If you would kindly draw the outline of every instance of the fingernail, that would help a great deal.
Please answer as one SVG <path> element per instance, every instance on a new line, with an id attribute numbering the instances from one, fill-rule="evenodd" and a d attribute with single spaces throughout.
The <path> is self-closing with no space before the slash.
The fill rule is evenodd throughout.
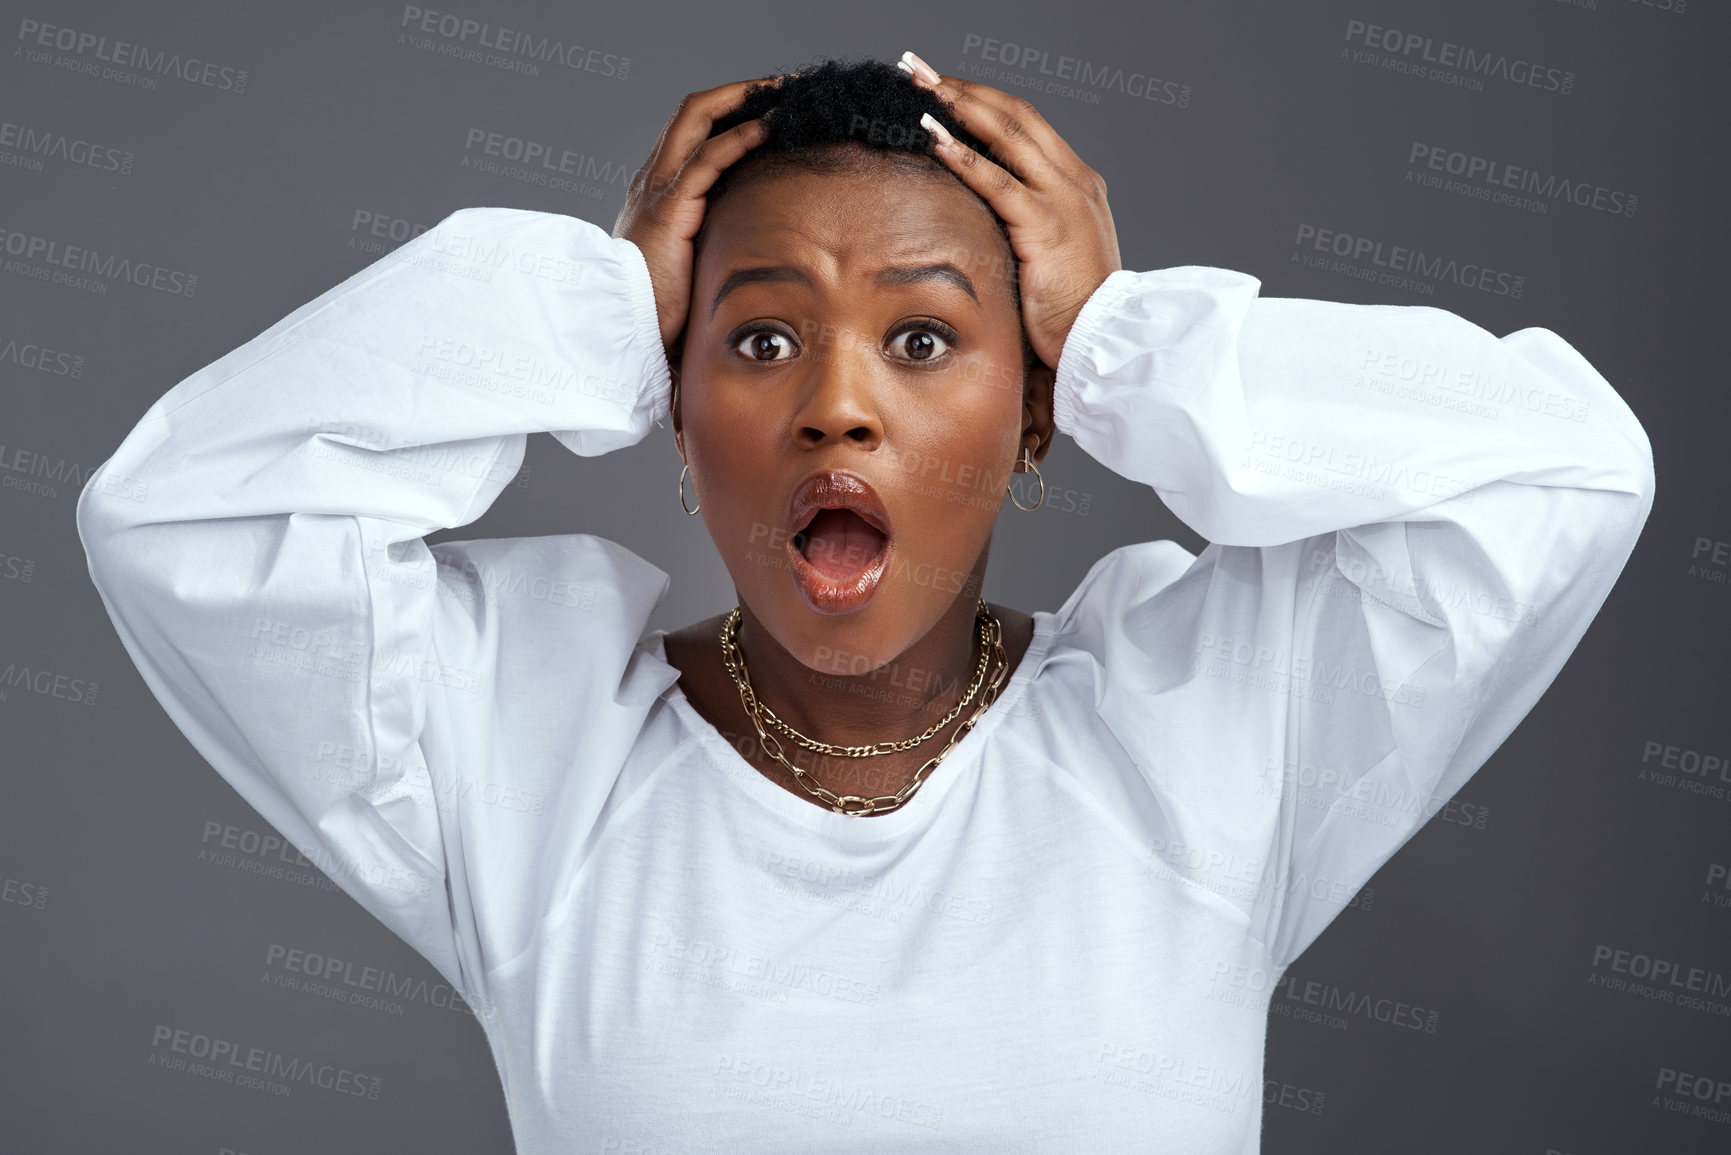
<path id="1" fill-rule="evenodd" d="M 902 54 L 902 61 L 906 63 L 915 79 L 934 87 L 942 83 L 939 74 L 917 55 L 910 50 Z"/>
<path id="2" fill-rule="evenodd" d="M 922 113 L 920 122 L 922 126 L 932 133 L 941 145 L 953 145 L 955 142 L 953 137 L 944 126 L 929 113 Z"/>

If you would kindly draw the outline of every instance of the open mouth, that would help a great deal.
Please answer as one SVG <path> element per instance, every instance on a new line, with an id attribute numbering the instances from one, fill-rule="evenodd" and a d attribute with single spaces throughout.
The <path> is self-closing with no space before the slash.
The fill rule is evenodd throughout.
<path id="1" fill-rule="evenodd" d="M 793 578 L 802 597 L 813 610 L 828 614 L 848 613 L 863 607 L 876 591 L 887 564 L 893 541 L 887 513 L 875 491 L 864 479 L 844 471 L 830 470 L 812 474 L 801 482 L 790 497 L 788 524 L 792 529 L 786 547 Z"/>
<path id="2" fill-rule="evenodd" d="M 807 524 L 793 535 L 793 545 L 818 573 L 831 580 L 840 581 L 857 578 L 887 546 L 889 538 L 850 508 L 826 508 L 816 510 Z"/>

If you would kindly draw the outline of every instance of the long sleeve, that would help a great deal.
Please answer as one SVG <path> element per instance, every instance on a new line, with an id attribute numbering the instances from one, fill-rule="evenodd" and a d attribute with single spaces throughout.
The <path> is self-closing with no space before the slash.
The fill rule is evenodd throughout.
<path id="1" fill-rule="evenodd" d="M 1112 274 L 1083 308 L 1061 354 L 1053 400 L 1057 426 L 1114 472 L 1151 486 L 1174 513 L 1211 543 L 1197 558 L 1169 542 L 1125 546 L 1100 559 L 1064 608 L 1069 635 L 1097 660 L 1098 719 L 1136 763 L 1164 818 L 1150 851 L 1159 869 L 1234 902 L 1276 967 L 1290 965 L 1373 874 L 1486 761 L 1549 686 L 1613 587 L 1651 509 L 1655 485 L 1650 447 L 1639 421 L 1603 377 L 1554 332 L 1530 327 L 1501 338 L 1440 308 L 1259 298 L 1259 280 L 1234 271 L 1191 266 Z"/>
<path id="2" fill-rule="evenodd" d="M 422 535 L 478 519 L 518 473 L 529 432 L 548 431 L 574 452 L 592 456 L 641 441 L 666 406 L 670 385 L 647 268 L 636 247 L 572 216 L 502 208 L 467 208 L 347 279 L 161 395 L 81 493 L 76 517 L 93 581 L 141 677 L 197 750 L 260 814 L 364 907 L 424 955 L 470 1001 L 483 997 L 482 976 L 520 950 L 538 914 L 557 900 L 513 879 L 553 878 L 557 847 L 583 842 L 630 742 L 632 708 L 653 693 L 631 651 L 667 576 L 611 541 L 579 535 L 426 545 Z M 513 751 L 546 751 L 511 765 L 491 756 L 495 737 L 509 731 Z"/>

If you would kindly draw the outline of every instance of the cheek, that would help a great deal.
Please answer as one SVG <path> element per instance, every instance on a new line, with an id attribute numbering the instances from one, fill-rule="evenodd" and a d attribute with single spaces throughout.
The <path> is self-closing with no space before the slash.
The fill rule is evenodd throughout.
<path id="1" fill-rule="evenodd" d="M 762 589 L 764 582 L 785 581 L 784 532 L 779 506 L 786 494 L 777 491 L 780 442 L 762 397 L 745 388 L 699 375 L 682 383 L 682 433 L 692 478 L 687 484 L 697 492 L 692 502 L 701 506 L 704 527 L 737 585 L 744 589 Z"/>
<path id="2" fill-rule="evenodd" d="M 1020 375 L 988 385 L 989 366 L 977 364 L 959 366 L 959 379 L 948 383 L 946 393 L 919 406 L 915 417 L 896 422 L 895 434 L 886 443 L 886 466 L 900 498 L 937 532 L 962 530 L 968 522 L 984 522 L 986 527 L 973 536 L 983 537 L 998 510 L 1015 456 L 1021 427 Z"/>
<path id="3" fill-rule="evenodd" d="M 953 372 L 920 378 L 879 380 L 870 400 L 885 438 L 877 451 L 857 465 L 887 503 L 903 550 L 910 561 L 969 568 L 990 533 L 1004 500 L 1021 432 L 1022 383 L 1020 359 L 1008 360 L 1009 352 L 979 352 L 960 358 Z M 682 387 L 682 434 L 710 536 L 737 580 L 752 581 L 738 566 L 767 552 L 766 565 L 783 569 L 781 511 L 788 485 L 810 465 L 791 428 L 797 417 L 791 401 L 776 391 L 693 366 Z"/>
<path id="4" fill-rule="evenodd" d="M 715 476 L 714 485 L 732 472 L 739 459 L 756 459 L 761 466 L 763 448 L 773 432 L 762 390 L 753 390 L 706 366 L 693 365 L 681 385 L 681 409 L 683 436 L 693 471 Z"/>

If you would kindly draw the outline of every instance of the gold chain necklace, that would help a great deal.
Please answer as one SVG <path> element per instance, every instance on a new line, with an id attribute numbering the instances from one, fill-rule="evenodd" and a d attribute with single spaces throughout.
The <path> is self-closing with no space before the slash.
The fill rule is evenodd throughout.
<path id="1" fill-rule="evenodd" d="M 724 620 L 720 635 L 724 664 L 738 689 L 744 709 L 752 721 L 764 751 L 791 772 L 799 786 L 838 813 L 859 817 L 894 809 L 906 802 L 947 754 L 967 734 L 998 695 L 1009 667 L 1002 643 L 1001 625 L 981 598 L 977 613 L 982 625 L 982 652 L 980 670 L 968 697 L 983 689 L 974 712 L 962 723 L 941 750 L 925 762 L 895 794 L 870 797 L 838 794 L 819 783 L 813 775 L 785 758 L 780 740 L 765 729 L 765 715 L 771 712 L 755 695 L 737 639 L 741 611 L 737 605 Z M 827 747 L 833 750 L 864 750 L 860 756 L 891 751 L 879 747 L 907 749 L 930 736 L 945 723 L 941 722 L 920 739 L 896 743 L 877 743 L 867 747 Z M 990 681 L 983 680 L 989 653 L 993 670 Z M 966 697 L 949 715 L 952 719 L 968 701 Z"/>
<path id="2" fill-rule="evenodd" d="M 989 637 L 993 618 L 982 599 L 976 614 L 980 638 L 980 657 L 971 683 L 966 693 L 949 712 L 920 735 L 909 739 L 879 742 L 863 746 L 839 746 L 808 737 L 778 717 L 770 707 L 758 699 L 758 705 L 768 723 L 807 749 L 833 756 L 858 758 L 901 752 L 919 745 L 932 737 L 956 718 L 974 698 L 984 683 L 988 662 L 992 652 Z"/>

